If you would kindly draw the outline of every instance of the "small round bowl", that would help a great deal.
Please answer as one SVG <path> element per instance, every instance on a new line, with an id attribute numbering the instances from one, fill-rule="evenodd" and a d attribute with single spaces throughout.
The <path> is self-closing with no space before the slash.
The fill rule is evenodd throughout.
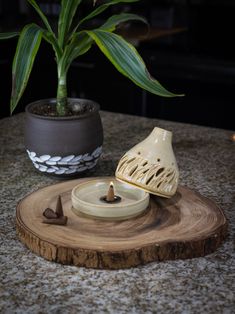
<path id="1" fill-rule="evenodd" d="M 140 189 L 124 183 L 118 181 L 114 178 L 105 178 L 103 179 L 96 179 L 89 181 L 85 183 L 81 183 L 74 187 L 71 194 L 72 204 L 74 213 L 78 215 L 82 213 L 86 215 L 94 218 L 98 218 L 108 220 L 121 220 L 130 218 L 136 216 L 140 214 L 148 207 L 149 201 L 149 194 L 146 192 Z M 121 201 L 117 203 L 106 203 L 100 199 L 107 194 L 111 180 L 114 186 L 115 195 L 121 197 Z"/>

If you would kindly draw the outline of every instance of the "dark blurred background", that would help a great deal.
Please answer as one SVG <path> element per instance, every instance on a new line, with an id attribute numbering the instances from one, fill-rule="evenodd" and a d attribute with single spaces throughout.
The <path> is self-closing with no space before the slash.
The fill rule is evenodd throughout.
<path id="1" fill-rule="evenodd" d="M 119 32 L 134 44 L 144 59 L 151 74 L 170 90 L 176 93 L 185 93 L 186 97 L 168 98 L 162 98 L 143 91 L 116 71 L 110 63 L 95 46 L 85 55 L 81 57 L 72 64 L 68 78 L 68 92 L 71 97 L 83 97 L 93 99 L 100 103 L 102 110 L 127 113 L 137 115 L 209 126 L 227 129 L 234 129 L 233 109 L 235 102 L 234 92 L 235 76 L 235 48 L 233 43 L 235 30 L 235 0 L 168 0 L 164 1 L 150 0 L 143 0 L 136 3 L 115 6 L 94 21 L 92 26 L 99 25 L 109 14 L 123 11 L 127 12 L 131 11 L 147 17 L 150 27 L 147 34 L 146 26 L 135 23 L 127 23 L 120 28 Z M 47 43 L 42 42 L 27 88 L 15 113 L 23 111 L 26 104 L 34 100 L 51 97 L 55 97 L 57 80 L 56 68 L 52 49 Z M 20 30 L 24 24 L 33 21 L 38 18 L 25 0 L 0 0 L 0 32 Z M 11 67 L 17 40 L 13 39 L 0 42 L 0 117 L 9 116 L 9 103 L 11 88 Z M 37 2 L 55 25 L 60 9 L 59 0 L 40 0 Z M 92 1 L 86 0 L 80 9 L 80 13 L 90 12 Z"/>

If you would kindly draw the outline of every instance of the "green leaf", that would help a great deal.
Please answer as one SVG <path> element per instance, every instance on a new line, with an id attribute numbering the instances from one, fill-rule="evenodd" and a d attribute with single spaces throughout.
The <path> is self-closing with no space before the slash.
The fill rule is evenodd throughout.
<path id="1" fill-rule="evenodd" d="M 148 24 L 145 18 L 142 17 L 135 14 L 123 13 L 120 14 L 111 16 L 99 29 L 101 29 L 107 31 L 113 32 L 118 24 L 128 21 L 133 20 L 137 20 L 145 23 Z"/>
<path id="2" fill-rule="evenodd" d="M 59 59 L 62 53 L 62 52 L 58 44 L 57 39 L 49 23 L 47 18 L 42 11 L 38 5 L 35 0 L 27 0 L 36 11 L 40 17 L 46 27 L 46 29 L 49 31 L 47 32 L 44 31 L 44 35 L 43 38 L 50 43 L 53 47 L 54 51 L 55 51 L 57 60 Z"/>
<path id="3" fill-rule="evenodd" d="M 71 42 L 66 47 L 63 56 L 60 61 L 59 64 L 59 75 L 63 74 L 63 73 L 68 71 L 69 67 L 73 60 L 82 55 L 86 53 L 91 47 L 93 41 L 91 37 L 87 34 L 84 32 L 80 33 L 75 33 L 73 34 Z"/>
<path id="4" fill-rule="evenodd" d="M 48 30 L 49 31 L 52 33 L 53 33 L 52 29 L 47 19 L 47 18 L 42 11 L 38 5 L 35 0 L 27 0 L 34 8 L 41 18 L 43 22 Z"/>
<path id="5" fill-rule="evenodd" d="M 13 62 L 12 73 L 12 90 L 10 107 L 11 109 L 11 113 L 13 112 L 23 93 L 26 87 L 32 68 L 37 52 L 39 48 L 42 36 L 42 32 L 43 32 L 41 28 L 35 24 L 30 24 L 25 26 L 20 34 Z"/>
<path id="6" fill-rule="evenodd" d="M 7 33 L 0 33 L 0 40 L 3 39 L 8 39 L 19 36 L 19 32 L 9 32 Z"/>
<path id="7" fill-rule="evenodd" d="M 81 2 L 81 0 L 62 0 L 61 3 L 61 9 L 59 18 L 58 29 L 58 38 L 59 44 L 61 48 L 64 46 L 65 39 L 67 34 L 68 34 L 70 28 L 75 14 L 79 5 Z"/>
<path id="8" fill-rule="evenodd" d="M 53 34 L 45 29 L 42 29 L 43 34 L 42 32 L 43 39 L 44 39 L 53 47 L 56 57 L 56 61 L 57 61 L 61 58 L 62 54 L 63 53 L 58 44 L 58 42 L 55 38 Z"/>
<path id="9" fill-rule="evenodd" d="M 131 3 L 139 1 L 140 0 L 111 0 L 101 5 L 94 10 L 79 22 L 75 29 L 77 29 L 80 25 L 86 21 L 91 19 L 100 14 L 111 6 L 120 3 Z"/>
<path id="10" fill-rule="evenodd" d="M 101 50 L 105 55 L 113 64 L 120 73 L 127 77 L 137 85 L 142 88 L 154 94 L 161 96 L 167 97 L 180 96 L 184 95 L 177 95 L 167 90 L 155 79 L 148 72 L 143 60 L 134 47 L 123 39 L 122 37 L 112 33 L 101 30 L 95 30 L 91 31 L 86 31 L 94 40 Z"/>

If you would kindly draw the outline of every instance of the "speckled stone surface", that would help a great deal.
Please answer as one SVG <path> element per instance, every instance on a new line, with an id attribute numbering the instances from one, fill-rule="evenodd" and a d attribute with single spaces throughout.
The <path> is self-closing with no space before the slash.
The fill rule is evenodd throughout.
<path id="1" fill-rule="evenodd" d="M 229 235 L 223 245 L 214 253 L 202 258 L 152 263 L 127 270 L 109 271 L 80 268 L 52 263 L 32 253 L 18 240 L 15 229 L 15 210 L 17 202 L 25 195 L 43 186 L 58 182 L 57 179 L 50 178 L 36 172 L 26 154 L 23 142 L 23 133 L 24 113 L 0 121 L 0 224 L 0 313 L 140 313 L 235 313 L 235 254 L 234 249 L 235 215 L 234 199 L 235 185 L 235 144 L 230 139 L 232 132 L 223 130 L 117 114 L 102 112 L 105 137 L 103 155 L 95 171 L 91 172 L 89 176 L 113 175 L 118 161 L 127 150 L 147 136 L 155 126 L 167 129 L 173 132 L 173 146 L 180 170 L 182 184 L 196 190 L 215 201 L 225 211 L 229 224 Z"/>

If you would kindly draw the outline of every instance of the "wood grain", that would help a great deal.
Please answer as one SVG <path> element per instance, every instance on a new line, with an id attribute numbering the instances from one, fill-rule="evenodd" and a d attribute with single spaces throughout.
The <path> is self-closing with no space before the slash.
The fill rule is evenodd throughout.
<path id="1" fill-rule="evenodd" d="M 80 182 L 90 180 L 86 179 L 68 181 L 43 188 L 36 191 L 27 196 L 19 202 L 16 212 L 16 225 L 19 238 L 31 251 L 49 260 L 64 264 L 104 269 L 114 269 L 127 268 L 154 261 L 162 261 L 170 259 L 182 259 L 203 256 L 216 250 L 226 236 L 227 230 L 226 218 L 221 210 L 215 203 L 200 194 L 180 185 L 174 197 L 167 199 L 155 196 L 151 196 L 149 208 L 139 216 L 125 221 L 106 221 L 91 219 L 84 216 L 77 216 L 71 209 L 71 189 Z M 55 209 L 57 197 L 61 195 L 64 213 L 69 218 L 66 226 L 47 225 L 42 223 L 45 207 Z"/>

